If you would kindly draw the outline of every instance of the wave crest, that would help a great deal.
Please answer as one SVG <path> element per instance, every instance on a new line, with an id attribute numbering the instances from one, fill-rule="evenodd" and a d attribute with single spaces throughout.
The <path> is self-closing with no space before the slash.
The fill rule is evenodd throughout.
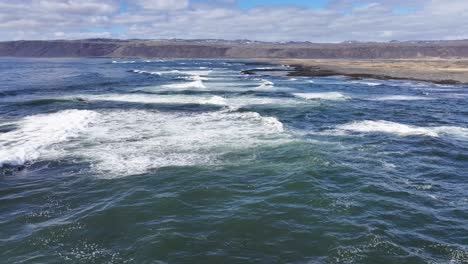
<path id="1" fill-rule="evenodd" d="M 293 93 L 294 96 L 300 98 L 308 100 L 342 100 L 349 99 L 349 98 L 341 93 L 337 92 L 325 92 L 321 93 Z"/>
<path id="2" fill-rule="evenodd" d="M 381 120 L 377 121 L 371 121 L 367 120 L 365 121 L 358 121 L 338 126 L 337 129 L 348 131 L 364 133 L 382 133 L 393 134 L 401 136 L 420 135 L 432 137 L 448 136 L 461 139 L 465 139 L 468 138 L 468 128 L 457 127 L 451 126 L 429 127 L 420 127 L 409 125 L 393 122 Z"/>
<path id="3" fill-rule="evenodd" d="M 18 129 L 5 133 L 0 134 L 0 167 L 5 165 L 20 166 L 25 164 L 26 162 L 36 160 L 46 153 L 50 155 L 53 151 L 53 145 L 57 143 L 63 142 L 71 138 L 77 137 L 81 133 L 88 128 L 90 124 L 96 120 L 98 116 L 96 112 L 85 110 L 66 110 L 55 113 L 31 116 L 25 118 L 17 122 Z"/>

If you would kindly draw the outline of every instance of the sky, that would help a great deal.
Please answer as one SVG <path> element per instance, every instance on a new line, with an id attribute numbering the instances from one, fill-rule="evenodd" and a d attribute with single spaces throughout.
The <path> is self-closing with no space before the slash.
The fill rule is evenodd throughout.
<path id="1" fill-rule="evenodd" d="M 246 39 L 264 41 L 292 41 L 335 42 L 350 41 L 433 40 L 468 39 L 468 0 L 0 0 L 0 41 L 13 40 L 73 39 L 96 38 L 145 39 Z"/>

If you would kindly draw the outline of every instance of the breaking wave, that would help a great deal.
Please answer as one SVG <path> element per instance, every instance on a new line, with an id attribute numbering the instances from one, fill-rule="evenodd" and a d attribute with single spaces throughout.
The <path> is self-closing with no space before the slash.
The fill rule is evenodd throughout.
<path id="1" fill-rule="evenodd" d="M 225 97 L 219 96 L 184 95 L 170 95 L 148 94 L 107 94 L 105 95 L 80 95 L 80 99 L 88 101 L 106 101 L 125 102 L 134 103 L 157 104 L 196 104 L 226 106 L 231 110 L 235 110 L 245 106 L 261 105 L 282 106 L 298 105 L 305 102 L 292 98 L 257 97 L 253 96 Z"/>
<path id="2" fill-rule="evenodd" d="M 457 127 L 451 126 L 429 127 L 420 127 L 393 122 L 381 120 L 377 121 L 371 121 L 367 120 L 365 121 L 358 121 L 338 126 L 336 128 L 340 130 L 349 131 L 363 133 L 382 133 L 393 134 L 403 136 L 419 135 L 433 137 L 448 136 L 457 138 L 464 139 L 468 138 L 468 128 Z"/>
<path id="3" fill-rule="evenodd" d="M 90 161 L 94 170 L 104 177 L 117 177 L 144 173 L 149 170 L 163 167 L 178 166 L 208 165 L 218 162 L 222 155 L 238 149 L 243 149 L 271 144 L 280 144 L 286 139 L 282 123 L 273 117 L 264 117 L 254 112 L 237 113 L 227 112 L 217 112 L 197 114 L 173 114 L 145 111 L 114 111 L 104 114 L 97 124 L 87 131 L 87 134 L 80 143 L 75 142 L 74 153 Z"/>
<path id="4" fill-rule="evenodd" d="M 85 110 L 67 110 L 51 114 L 38 115 L 25 118 L 15 123 L 18 128 L 0 135 L 0 165 L 20 166 L 39 159 L 58 159 L 66 157 L 77 157 L 88 161 L 94 170 L 104 177 L 116 177 L 143 173 L 151 169 L 170 166 L 185 166 L 209 164 L 215 163 L 224 154 L 242 148 L 247 148 L 269 144 L 280 144 L 286 137 L 282 135 L 284 128 L 282 123 L 273 117 L 264 117 L 255 112 L 246 112 L 240 113 L 222 111 L 198 114 L 173 114 L 145 111 L 114 111 L 101 113 Z M 71 140 L 77 137 L 81 140 Z M 221 100 L 219 97 L 212 100 Z"/>
<path id="5" fill-rule="evenodd" d="M 115 60 L 111 62 L 114 64 L 132 64 L 137 62 L 135 61 L 115 61 Z"/>
<path id="6" fill-rule="evenodd" d="M 337 92 L 324 92 L 322 93 L 293 93 L 293 95 L 299 98 L 310 100 L 316 100 L 320 99 L 321 100 L 341 100 L 350 99 L 341 93 Z"/>
<path id="7" fill-rule="evenodd" d="M 169 72 L 172 73 L 178 73 L 184 75 L 189 75 L 187 76 L 182 76 L 179 78 L 185 79 L 190 81 L 191 82 L 183 83 L 179 83 L 163 85 L 162 87 L 164 88 L 175 89 L 188 89 L 192 88 L 199 89 L 205 89 L 207 88 L 203 82 L 205 80 L 209 80 L 206 76 L 210 74 L 212 71 L 182 71 L 177 70 Z"/>
<path id="8" fill-rule="evenodd" d="M 383 85 L 383 83 L 377 82 L 361 81 L 354 81 L 351 83 L 359 84 L 363 84 L 369 86 L 379 86 Z"/>
<path id="9" fill-rule="evenodd" d="M 190 88 L 203 89 L 207 88 L 201 79 L 190 82 L 184 83 L 179 83 L 163 85 L 162 87 L 164 88 L 177 89 L 188 89 Z"/>
<path id="10" fill-rule="evenodd" d="M 66 110 L 57 113 L 31 116 L 25 118 L 14 124 L 19 128 L 6 133 L 0 134 L 0 167 L 6 165 L 19 166 L 23 165 L 27 162 L 37 160 L 43 155 L 50 155 L 59 148 L 54 149 L 54 145 L 56 144 L 78 136 L 84 131 L 89 128 L 90 124 L 98 119 L 98 113 L 86 110 Z"/>
<path id="11" fill-rule="evenodd" d="M 162 74 L 159 72 L 153 72 L 141 70 L 130 70 L 130 72 L 140 74 L 155 75 L 161 76 L 160 75 Z"/>
<path id="12" fill-rule="evenodd" d="M 270 88 L 274 86 L 274 83 L 270 81 L 263 79 L 261 80 L 261 84 L 256 88 L 261 89 Z"/>

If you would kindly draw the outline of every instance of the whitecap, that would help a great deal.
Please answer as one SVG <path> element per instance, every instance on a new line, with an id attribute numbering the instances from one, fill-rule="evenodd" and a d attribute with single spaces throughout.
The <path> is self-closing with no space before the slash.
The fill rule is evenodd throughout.
<path id="1" fill-rule="evenodd" d="M 191 75 L 188 77 L 181 77 L 188 80 L 192 81 L 188 83 L 178 83 L 165 85 L 161 86 L 164 88 L 175 89 L 187 89 L 192 88 L 199 89 L 203 89 L 208 88 L 204 85 L 203 81 L 208 79 L 206 76 L 210 74 L 213 71 L 179 71 L 178 69 L 176 73 L 179 73 L 185 75 Z M 175 71 L 171 71 L 171 73 L 175 73 Z"/>
<path id="2" fill-rule="evenodd" d="M 244 96 L 227 98 L 220 96 L 185 95 L 167 95 L 145 94 L 107 94 L 103 95 L 78 95 L 86 101 L 112 101 L 121 102 L 157 104 L 207 104 L 225 106 L 231 110 L 235 110 L 245 106 L 261 105 L 284 106 L 301 104 L 303 101 L 292 98 L 278 98 L 266 97 Z"/>
<path id="3" fill-rule="evenodd" d="M 337 92 L 324 92 L 322 93 L 293 93 L 294 96 L 300 98 L 310 100 L 315 100 L 319 99 L 322 100 L 341 100 L 350 99 L 341 93 Z"/>
<path id="4" fill-rule="evenodd" d="M 194 81 L 205 81 L 209 80 L 209 78 L 200 76 L 198 75 L 194 75 L 190 76 L 181 77 L 179 78 L 184 79 Z"/>
<path id="5" fill-rule="evenodd" d="M 228 103 L 225 98 L 224 98 L 220 96 L 213 96 L 210 98 L 202 101 L 203 104 L 220 105 L 221 105 L 225 106 L 229 104 Z"/>
<path id="6" fill-rule="evenodd" d="M 225 105 L 225 102 L 223 98 L 218 96 L 211 97 L 205 96 L 183 95 L 161 95 L 139 94 L 107 94 L 105 95 L 82 95 L 81 99 L 82 98 L 88 101 L 106 101 L 125 102 L 134 103 L 157 104 L 204 104 Z"/>
<path id="7" fill-rule="evenodd" d="M 58 159 L 66 157 L 73 157 L 88 162 L 98 177 L 109 178 L 140 174 L 156 168 L 176 166 L 208 165 L 218 163 L 223 155 L 235 151 L 268 145 L 282 144 L 291 140 L 284 132 L 283 124 L 274 117 L 265 117 L 255 112 L 236 112 L 222 111 L 206 113 L 176 113 L 130 110 L 96 112 L 85 110 L 68 110 L 50 114 L 38 115 L 25 118 L 17 122 L 18 130 L 0 134 L 0 165 L 22 165 L 29 161 L 35 161 L 39 159 Z"/>
<path id="8" fill-rule="evenodd" d="M 82 157 L 92 163 L 92 168 L 100 177 L 109 178 L 139 174 L 144 173 L 156 168 L 180 166 L 209 165 L 219 163 L 222 155 L 242 149 L 252 148 L 258 146 L 281 144 L 289 140 L 286 134 L 282 133 L 284 129 L 282 123 L 273 117 L 264 117 L 255 112 L 245 112 L 241 113 L 221 111 L 208 113 L 164 113 L 133 110 L 135 111 L 115 111 L 104 113 L 98 123 L 89 130 L 81 142 L 75 142 L 68 144 L 67 148 L 74 148 L 74 154 Z"/>
<path id="9" fill-rule="evenodd" d="M 379 82 L 362 81 L 354 81 L 351 83 L 359 84 L 363 84 L 365 85 L 374 87 L 375 86 L 380 86 L 384 84 Z"/>
<path id="10" fill-rule="evenodd" d="M 434 131 L 440 135 L 445 136 L 449 136 L 455 138 L 464 140 L 468 139 L 468 128 L 459 127 L 453 126 L 439 126 L 441 127 L 436 127 L 432 128 Z"/>
<path id="11" fill-rule="evenodd" d="M 153 72 L 141 70 L 130 70 L 130 72 L 140 74 L 156 75 L 161 75 L 161 73 L 159 72 Z"/>
<path id="12" fill-rule="evenodd" d="M 207 88 L 204 84 L 202 80 L 195 80 L 195 81 L 184 83 L 178 83 L 165 85 L 161 86 L 164 88 L 177 89 L 188 89 L 190 88 L 203 89 Z"/>
<path id="13" fill-rule="evenodd" d="M 111 62 L 114 64 L 132 64 L 137 62 L 135 61 L 115 61 L 115 60 Z"/>
<path id="14" fill-rule="evenodd" d="M 261 89 L 265 89 L 270 88 L 274 86 L 274 83 L 268 80 L 262 79 L 261 82 L 261 84 L 256 88 Z"/>
<path id="15" fill-rule="evenodd" d="M 38 159 L 44 155 L 52 155 L 56 149 L 54 148 L 55 144 L 69 140 L 76 137 L 89 128 L 90 124 L 98 119 L 99 115 L 95 112 L 86 110 L 66 110 L 55 113 L 30 116 L 23 119 L 15 123 L 18 129 L 5 133 L 0 134 L 0 167 L 7 165 L 19 166 L 24 164 L 29 161 L 33 161 Z"/>
<path id="16" fill-rule="evenodd" d="M 421 127 L 403 124 L 387 121 L 382 120 L 376 121 L 371 121 L 367 120 L 365 121 L 358 121 L 338 126 L 337 125 L 337 129 L 347 131 L 357 132 L 364 133 L 382 133 L 393 134 L 401 136 L 419 135 L 433 137 L 447 136 L 460 139 L 464 139 L 468 138 L 468 128 L 457 127 L 451 126 L 429 127 Z"/>
<path id="17" fill-rule="evenodd" d="M 427 128 L 419 127 L 381 120 L 377 121 L 371 121 L 368 120 L 364 121 L 358 121 L 338 126 L 337 128 L 343 130 L 355 132 L 368 133 L 378 132 L 382 133 L 395 134 L 403 136 L 416 135 L 422 135 L 434 137 L 438 137 L 438 134 L 432 130 Z"/>

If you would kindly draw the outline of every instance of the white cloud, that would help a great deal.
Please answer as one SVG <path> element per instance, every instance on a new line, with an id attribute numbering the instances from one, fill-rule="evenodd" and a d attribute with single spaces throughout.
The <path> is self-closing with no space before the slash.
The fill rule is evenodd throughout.
<path id="1" fill-rule="evenodd" d="M 188 0 L 138 0 L 135 2 L 143 7 L 143 8 L 151 10 L 178 10 L 182 9 L 187 8 L 189 4 Z"/>
<path id="2" fill-rule="evenodd" d="M 468 0 L 411 0 L 412 5 L 419 5 L 415 11 L 402 14 L 394 14 L 394 8 L 408 5 L 408 0 L 377 0 L 361 1 L 357 6 L 353 0 L 335 0 L 326 8 L 322 10 L 292 7 L 262 7 L 244 10 L 235 7 L 235 0 L 158 0 L 141 0 L 131 1 L 113 0 L 19 0 L 14 1 L 0 0 L 0 40 L 23 39 L 81 38 L 88 36 L 123 38 L 207 38 L 248 39 L 274 41 L 305 40 L 320 42 L 336 42 L 346 40 L 361 40 L 382 41 L 393 40 L 466 38 L 468 30 Z M 124 29 L 119 31 L 111 30 L 114 28 Z"/>
<path id="3" fill-rule="evenodd" d="M 109 1 L 83 0 L 64 0 L 60 1 L 54 0 L 40 0 L 39 3 L 39 7 L 44 9 L 50 12 L 58 12 L 87 15 L 85 14 L 109 14 L 116 11 L 118 9 L 116 5 Z"/>

